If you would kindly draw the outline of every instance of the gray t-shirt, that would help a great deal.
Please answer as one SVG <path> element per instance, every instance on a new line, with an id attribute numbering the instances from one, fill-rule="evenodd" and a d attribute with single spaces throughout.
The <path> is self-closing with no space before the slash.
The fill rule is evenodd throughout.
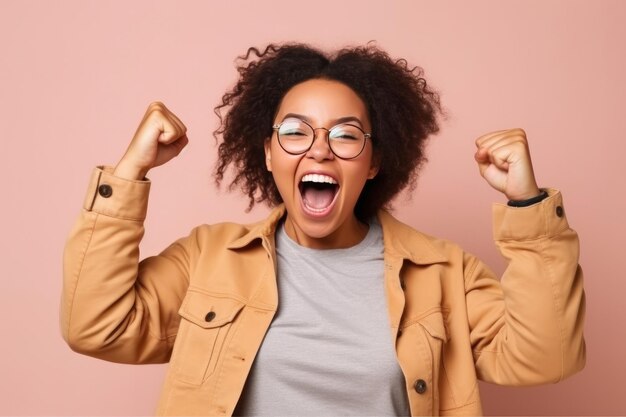
<path id="1" fill-rule="evenodd" d="M 391 336 L 384 287 L 383 235 L 380 225 L 373 221 L 364 240 L 355 246 L 344 249 L 318 250 L 300 246 L 288 237 L 283 226 L 279 227 L 276 236 L 278 275 L 279 307 L 256 358 L 241 398 L 235 411 L 235 415 L 258 416 L 295 415 L 304 416 L 336 415 L 385 416 L 410 415 L 404 378 L 397 361 Z"/>

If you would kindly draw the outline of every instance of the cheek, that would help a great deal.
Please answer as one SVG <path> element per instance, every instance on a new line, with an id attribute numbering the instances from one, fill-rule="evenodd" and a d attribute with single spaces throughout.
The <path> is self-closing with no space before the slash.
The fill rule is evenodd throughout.
<path id="1" fill-rule="evenodd" d="M 362 192 L 370 173 L 369 165 L 365 164 L 347 173 L 345 184 L 345 193 L 347 198 L 356 202 Z"/>
<path id="2" fill-rule="evenodd" d="M 294 189 L 295 174 L 298 161 L 296 158 L 289 158 L 272 148 L 271 157 L 271 170 L 274 181 L 284 201 L 285 200 L 289 199 Z"/>

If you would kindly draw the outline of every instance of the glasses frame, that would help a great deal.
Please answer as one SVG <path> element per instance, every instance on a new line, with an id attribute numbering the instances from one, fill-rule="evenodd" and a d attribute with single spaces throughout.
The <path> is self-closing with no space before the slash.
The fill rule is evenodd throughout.
<path id="1" fill-rule="evenodd" d="M 321 129 L 327 131 L 326 141 L 331 152 L 337 157 L 344 160 L 351 160 L 356 158 L 361 155 L 366 145 L 368 139 L 371 140 L 371 133 L 367 133 L 360 127 L 351 123 L 342 123 L 335 125 L 330 128 L 320 127 L 315 128 L 310 124 L 304 120 L 294 117 L 293 117 L 311 128 L 313 132 L 313 138 L 309 146 L 301 152 L 291 152 L 285 149 L 280 139 L 279 130 L 282 125 L 285 121 L 272 126 L 272 128 L 276 133 L 278 142 L 281 148 L 287 153 L 291 155 L 301 155 L 307 153 L 312 147 L 317 137 L 317 130 Z M 336 128 L 344 125 L 348 125 L 356 128 L 364 134 L 364 139 L 362 147 L 355 156 L 348 158 L 340 156 L 334 151 L 330 139 L 330 132 Z"/>

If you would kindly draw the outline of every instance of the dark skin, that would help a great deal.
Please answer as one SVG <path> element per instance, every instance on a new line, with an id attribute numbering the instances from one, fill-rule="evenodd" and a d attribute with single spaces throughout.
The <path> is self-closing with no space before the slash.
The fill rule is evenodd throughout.
<path id="1" fill-rule="evenodd" d="M 289 155 L 281 149 L 274 135 L 265 141 L 266 166 L 272 173 L 287 210 L 286 231 L 293 240 L 306 247 L 322 249 L 351 247 L 361 241 L 367 233 L 368 226 L 358 220 L 354 213 L 354 207 L 366 181 L 374 177 L 378 171 L 371 143 L 367 143 L 363 153 L 354 159 L 344 160 L 333 155 L 328 145 L 324 129 L 316 130 L 316 138 L 310 150 L 303 155 Z M 501 192 L 510 200 L 524 200 L 541 194 L 534 175 L 526 134 L 522 129 L 510 129 L 491 132 L 480 137 L 475 141 L 477 149 L 474 156 L 480 173 L 489 185 Z M 139 180 L 145 178 L 150 169 L 167 163 L 179 154 L 188 143 L 185 125 L 163 103 L 155 102 L 150 104 L 127 150 L 115 168 L 115 175 L 126 179 Z M 297 85 L 285 95 L 277 114 L 277 123 L 284 114 L 293 113 L 305 115 L 317 127 L 331 128 L 334 120 L 348 116 L 357 118 L 366 132 L 371 128 L 365 105 L 357 95 L 345 85 L 335 81 L 323 80 L 310 80 Z M 338 190 L 336 196 L 327 208 L 315 211 L 304 204 L 298 188 L 299 182 L 305 174 L 319 175 L 316 180 L 336 181 Z"/>

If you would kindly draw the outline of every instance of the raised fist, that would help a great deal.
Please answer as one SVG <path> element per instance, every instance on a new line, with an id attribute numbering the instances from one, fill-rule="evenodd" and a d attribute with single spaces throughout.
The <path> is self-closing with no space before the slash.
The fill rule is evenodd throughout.
<path id="1" fill-rule="evenodd" d="M 126 152 L 115 168 L 114 174 L 123 178 L 132 179 L 143 179 L 151 168 L 164 164 L 179 154 L 188 143 L 185 126 L 163 103 L 153 102 L 149 106 Z"/>
<path id="2" fill-rule="evenodd" d="M 481 174 L 493 188 L 505 194 L 509 200 L 522 201 L 536 196 L 540 194 L 534 175 L 526 134 L 522 129 L 517 128 L 492 132 L 479 137 L 476 141 L 477 150 L 475 156 Z"/>

